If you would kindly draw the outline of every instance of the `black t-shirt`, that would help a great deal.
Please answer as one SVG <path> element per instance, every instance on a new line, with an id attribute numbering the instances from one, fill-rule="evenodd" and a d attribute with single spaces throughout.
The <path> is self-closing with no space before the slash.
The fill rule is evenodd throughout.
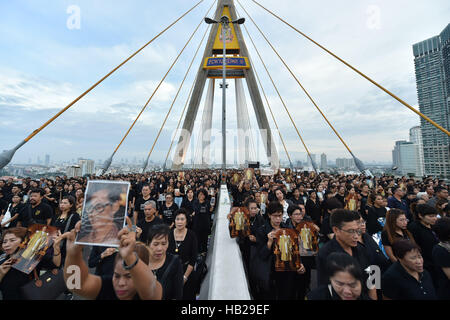
<path id="1" fill-rule="evenodd" d="M 328 284 L 329 280 L 328 275 L 326 269 L 326 262 L 327 258 L 331 253 L 335 252 L 339 252 L 348 254 L 341 246 L 338 242 L 335 237 L 319 249 L 317 257 L 317 263 L 318 285 L 324 285 Z M 368 273 L 364 270 L 370 265 L 370 259 L 365 249 L 359 242 L 356 247 L 352 247 L 352 257 L 357 260 L 361 269 L 365 282 L 368 277 Z"/>
<path id="2" fill-rule="evenodd" d="M 432 255 L 432 251 L 434 246 L 440 242 L 432 229 L 426 227 L 421 223 L 417 221 L 413 221 L 408 227 L 409 230 L 412 234 L 417 245 L 421 248 L 422 254 L 424 261 L 424 266 L 430 273 L 434 274 L 433 262 Z"/>
<path id="3" fill-rule="evenodd" d="M 323 285 L 313 290 L 308 293 L 305 300 L 309 300 L 313 301 L 318 300 L 342 300 L 331 285 Z M 372 300 L 365 291 L 366 290 L 363 290 L 360 296 L 357 300 Z"/>
<path id="4" fill-rule="evenodd" d="M 436 294 L 430 274 L 424 269 L 423 273 L 419 274 L 419 282 L 407 272 L 399 262 L 396 262 L 382 275 L 381 288 L 383 295 L 392 300 L 436 300 Z"/>
<path id="5" fill-rule="evenodd" d="M 49 205 L 42 202 L 39 205 L 33 208 L 30 203 L 29 209 L 31 210 L 31 218 L 37 223 L 46 225 L 47 223 L 47 219 L 52 219 L 53 217 L 53 210 Z"/>
<path id="6" fill-rule="evenodd" d="M 379 218 L 384 218 L 386 217 L 387 209 L 383 207 L 378 208 L 374 206 L 370 207 L 368 207 L 367 228 L 367 232 L 372 235 L 378 232 L 383 230 L 383 228 L 379 222 L 378 221 Z"/>
<path id="7" fill-rule="evenodd" d="M 3 199 L 0 199 L 0 214 L 4 214 L 6 211 L 8 206 L 8 202 Z"/>
<path id="8" fill-rule="evenodd" d="M 383 246 L 391 246 L 392 248 L 392 244 L 389 240 L 388 234 L 386 230 L 383 230 L 381 233 L 381 239 Z M 409 238 L 408 236 L 404 231 L 403 236 L 395 232 L 393 242 L 397 241 L 395 240 L 400 240 L 404 239 L 405 240 L 409 240 Z"/>
<path id="9" fill-rule="evenodd" d="M 119 300 L 115 292 L 112 281 L 112 276 L 101 276 L 102 283 L 100 291 L 96 299 L 97 300 Z M 136 294 L 133 299 L 134 300 L 140 300 L 139 296 L 136 292 Z"/>
<path id="10" fill-rule="evenodd" d="M 20 203 L 14 207 L 13 206 L 11 202 L 9 209 L 9 211 L 12 219 L 17 213 L 19 215 L 16 219 L 9 224 L 8 228 L 11 228 L 16 227 L 18 222 L 21 221 L 21 224 L 24 218 L 23 214 L 25 205 L 22 203 Z"/>
<path id="11" fill-rule="evenodd" d="M 162 267 L 153 271 L 158 281 L 161 285 L 163 290 L 163 296 L 162 300 L 181 300 L 183 295 L 183 271 L 182 264 L 180 258 L 169 253 L 166 254 L 166 259 Z"/>
<path id="12" fill-rule="evenodd" d="M 443 271 L 442 268 L 450 268 L 450 251 L 442 246 L 438 244 L 439 245 L 435 245 L 432 251 L 432 256 L 436 271 L 438 287 L 436 288 L 437 294 L 439 299 L 444 300 L 450 300 L 450 280 Z"/>
<path id="13" fill-rule="evenodd" d="M 136 198 L 135 203 L 134 212 L 138 212 L 137 219 L 137 221 L 143 220 L 145 218 L 144 211 L 144 206 L 145 202 L 152 200 L 151 197 L 151 195 L 148 199 L 144 199 L 143 196 L 140 196 Z"/>
<path id="14" fill-rule="evenodd" d="M 171 206 L 167 207 L 165 203 L 161 206 L 161 211 L 160 213 L 162 214 L 164 222 L 170 226 L 174 221 L 175 219 L 175 213 L 178 209 L 178 205 L 177 204 L 173 202 Z"/>
<path id="15" fill-rule="evenodd" d="M 142 233 L 139 239 L 139 241 L 141 241 L 145 243 L 147 242 L 149 231 L 150 229 L 153 225 L 164 224 L 164 221 L 161 219 L 155 216 L 153 220 L 149 222 L 146 221 L 144 217 L 144 219 L 137 222 L 137 226 L 142 229 Z"/>

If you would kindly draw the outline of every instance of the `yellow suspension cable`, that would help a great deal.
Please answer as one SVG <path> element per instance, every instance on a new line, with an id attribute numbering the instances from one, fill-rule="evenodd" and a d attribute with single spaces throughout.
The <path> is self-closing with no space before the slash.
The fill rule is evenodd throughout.
<path id="1" fill-rule="evenodd" d="M 353 153 L 345 142 L 323 113 L 314 100 L 303 86 L 284 60 L 279 54 L 256 23 L 246 10 L 242 5 L 239 0 L 237 0 L 239 4 L 249 17 L 252 21 L 253 23 L 273 50 L 288 70 L 302 89 L 319 112 L 336 135 L 344 145 L 349 152 L 353 155 Z"/>
<path id="2" fill-rule="evenodd" d="M 112 74 L 130 60 L 141 51 L 175 24 L 193 10 L 201 3 L 205 0 L 200 0 L 196 5 L 186 12 L 176 20 L 157 35 L 142 47 L 124 61 L 105 76 L 97 82 L 77 98 L 59 112 L 40 127 L 32 132 L 24 141 L 27 142 L 31 139 L 62 114 L 82 98 L 88 93 Z"/>
<path id="3" fill-rule="evenodd" d="M 157 142 L 163 129 L 170 114 L 179 94 L 190 71 L 196 57 L 206 36 L 209 29 L 209 27 L 208 27 L 205 32 L 194 55 L 194 56 L 183 79 L 176 95 L 167 113 L 163 123 L 159 130 L 159 131 L 155 140 L 148 155 L 147 160 L 148 161 Z"/>
<path id="4" fill-rule="evenodd" d="M 321 45 L 293 26 L 274 13 L 269 10 L 254 0 L 251 0 L 256 4 L 281 21 L 303 36 L 328 53 L 351 69 L 382 90 L 401 103 L 409 109 L 414 112 L 422 118 L 427 121 L 438 129 L 450 136 L 450 132 L 422 113 L 414 108 L 403 100 L 363 73 L 332 52 Z"/>
<path id="5" fill-rule="evenodd" d="M 161 86 L 172 69 L 190 42 L 201 25 L 202 25 L 204 19 L 203 17 L 201 21 L 198 25 L 176 58 L 173 62 L 169 69 L 166 73 L 153 92 L 151 96 L 146 103 L 124 136 L 114 151 L 114 155 L 115 154 L 122 144 L 134 126 L 141 115 L 147 107 L 149 103 L 152 99 Z M 208 10 L 206 15 L 204 16 L 206 17 L 215 4 L 216 0 L 214 0 L 213 4 L 211 6 Z"/>
<path id="6" fill-rule="evenodd" d="M 244 24 L 244 27 L 253 45 L 256 51 L 258 56 L 264 67 L 279 97 L 297 133 L 309 157 L 311 158 L 311 155 L 293 119 L 281 95 L 269 71 L 265 63 L 250 34 L 248 30 Z M 259 77 L 257 76 L 258 77 L 258 81 L 259 81 Z M 272 113 L 271 108 L 270 111 Z M 255 73 L 256 75 L 256 70 Z"/>

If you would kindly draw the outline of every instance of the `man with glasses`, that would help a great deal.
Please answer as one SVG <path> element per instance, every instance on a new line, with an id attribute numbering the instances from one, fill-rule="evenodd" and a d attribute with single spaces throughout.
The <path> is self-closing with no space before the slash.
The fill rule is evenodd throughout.
<path id="1" fill-rule="evenodd" d="M 317 258 L 318 285 L 327 285 L 329 280 L 328 279 L 326 268 L 326 260 L 329 255 L 334 252 L 341 252 L 346 253 L 356 259 L 361 269 L 366 280 L 369 276 L 365 270 L 370 266 L 370 261 L 365 249 L 358 241 L 362 233 L 360 221 L 360 215 L 356 212 L 343 209 L 335 209 L 330 216 L 330 225 L 335 236 L 320 249 Z M 369 294 L 372 299 L 376 300 L 377 296 L 374 288 L 373 290 L 369 290 Z"/>

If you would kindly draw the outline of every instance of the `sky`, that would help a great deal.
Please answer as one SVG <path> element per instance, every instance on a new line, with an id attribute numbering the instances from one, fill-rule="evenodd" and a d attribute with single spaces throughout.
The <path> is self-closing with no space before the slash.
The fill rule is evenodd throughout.
<path id="1" fill-rule="evenodd" d="M 128 1 L 42 0 L 0 1 L 0 150 L 11 149 L 194 5 L 196 1 L 178 0 L 164 1 L 132 0 Z M 16 152 L 12 163 L 28 163 L 49 154 L 53 162 L 81 158 L 104 160 L 110 156 L 177 56 L 196 27 L 200 27 L 113 159 L 143 159 L 147 157 L 197 48 L 208 26 L 202 21 L 214 0 L 204 0 L 198 7 L 93 90 Z M 450 2 L 446 0 L 423 1 L 387 0 L 334 1 L 258 0 L 265 6 L 321 44 L 418 109 L 412 45 L 439 34 L 450 22 Z M 418 116 L 259 7 L 252 0 L 241 0 L 242 4 L 281 55 L 356 156 L 366 163 L 392 161 L 392 150 L 396 140 L 408 140 L 410 128 L 420 124 Z M 324 152 L 329 159 L 351 157 L 236 1 L 239 14 L 247 19 L 245 24 L 263 57 L 310 152 L 319 155 Z M 306 153 L 244 29 L 247 47 L 292 159 L 305 161 Z M 149 160 L 160 161 L 165 159 L 184 106 L 201 61 L 205 43 L 203 43 Z M 230 79 L 227 94 L 228 163 L 234 160 L 234 139 L 236 120 L 234 80 Z M 213 119 L 214 142 L 212 161 L 221 162 L 221 90 L 216 82 Z M 247 91 L 247 102 L 252 129 L 257 128 L 254 111 Z M 196 145 L 204 101 L 203 97 L 193 135 Z M 266 161 L 255 130 L 255 144 L 262 162 Z M 280 143 L 277 147 L 282 161 L 287 159 Z M 275 126 L 266 105 L 265 107 L 271 127 Z M 216 4 L 207 16 L 213 16 Z M 190 148 L 187 158 L 195 151 Z"/>

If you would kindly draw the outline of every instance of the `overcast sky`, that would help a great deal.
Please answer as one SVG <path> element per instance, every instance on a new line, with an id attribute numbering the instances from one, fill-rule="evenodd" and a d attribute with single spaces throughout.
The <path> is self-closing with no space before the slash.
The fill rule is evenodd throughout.
<path id="1" fill-rule="evenodd" d="M 133 0 L 127 1 L 43 0 L 0 1 L 0 150 L 12 148 L 192 6 L 196 1 L 178 0 L 163 1 Z M 446 0 L 420 1 L 350 0 L 336 1 L 260 0 L 261 4 L 276 12 L 292 24 L 418 109 L 412 49 L 413 44 L 439 34 L 450 22 L 450 2 Z M 24 163 L 49 154 L 52 160 L 66 160 L 80 157 L 103 161 L 110 155 L 213 2 L 205 0 L 200 6 L 105 81 L 19 150 L 12 163 Z M 420 124 L 418 116 L 248 0 L 240 1 L 263 30 L 355 154 L 365 162 L 380 161 L 390 163 L 395 140 L 408 140 L 410 127 Z M 266 62 L 295 121 L 311 153 L 317 154 L 326 153 L 329 159 L 350 156 L 346 150 L 255 28 L 248 18 L 246 24 Z M 116 155 L 115 160 L 146 157 L 149 151 L 207 26 L 204 22 L 161 88 L 157 93 Z M 292 158 L 305 161 L 305 151 L 244 30 L 244 37 Z M 203 54 L 201 49 L 151 157 L 153 161 L 164 160 Z M 236 127 L 234 81 L 229 81 L 227 112 L 229 116 L 227 127 L 231 135 Z M 221 92 L 217 82 L 215 93 L 214 130 L 220 130 Z M 214 155 L 217 162 L 221 159 L 221 138 L 217 136 Z M 229 136 L 229 162 L 233 161 L 234 138 Z M 248 98 L 252 128 L 256 128 L 255 114 Z M 280 144 L 279 149 L 281 159 L 287 159 Z M 270 113 L 266 110 L 271 126 L 275 128 Z M 236 1 L 237 8 L 242 16 L 247 17 Z"/>

